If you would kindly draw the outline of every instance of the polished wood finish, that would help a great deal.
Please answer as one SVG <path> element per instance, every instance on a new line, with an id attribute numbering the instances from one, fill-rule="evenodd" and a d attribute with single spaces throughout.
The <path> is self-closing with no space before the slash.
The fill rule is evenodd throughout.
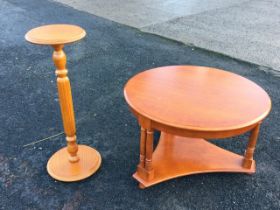
<path id="1" fill-rule="evenodd" d="M 58 92 L 61 111 L 65 135 L 66 135 L 67 147 L 64 148 L 55 153 L 49 160 L 47 166 L 48 173 L 54 178 L 58 180 L 68 182 L 81 180 L 86 178 L 95 173 L 100 166 L 101 162 L 101 155 L 94 149 L 84 145 L 78 145 L 76 139 L 76 129 L 70 82 L 67 75 L 68 71 L 66 67 L 66 56 L 63 50 L 64 44 L 77 41 L 85 36 L 85 31 L 80 27 L 72 25 L 59 24 L 57 25 L 51 25 L 43 26 L 30 30 L 25 37 L 28 41 L 35 44 L 50 45 L 54 48 L 53 57 L 53 61 L 56 67 L 56 71 Z"/>
<path id="2" fill-rule="evenodd" d="M 145 130 L 142 126 L 141 128 L 141 132 L 140 147 L 140 166 L 144 168 L 145 164 L 146 150 L 145 152 L 146 144 L 146 128 Z"/>
<path id="3" fill-rule="evenodd" d="M 52 155 L 48 162 L 47 166 L 47 170 L 51 177 L 57 180 L 65 182 L 70 182 L 82 180 L 89 177 L 96 172 L 99 168 L 101 164 L 101 157 L 98 151 L 88 146 L 84 145 L 78 145 L 77 157 L 78 156 L 80 161 L 74 162 L 69 161 L 69 152 L 67 146 L 61 149 Z"/>
<path id="4" fill-rule="evenodd" d="M 25 38 L 28 41 L 34 44 L 45 45 L 62 45 L 74 42 L 79 40 L 85 37 L 87 35 L 86 34 L 85 30 L 80 27 L 75 25 L 63 24 L 53 24 L 51 25 L 47 25 L 38 27 L 33 29 L 26 33 Z"/>
<path id="5" fill-rule="evenodd" d="M 153 154 L 153 161 L 154 175 L 153 179 L 148 180 L 142 176 L 137 171 L 133 176 L 137 181 L 141 183 L 141 188 L 145 188 L 170 179 L 187 175 L 203 173 L 222 172 L 240 172 L 250 174 L 255 172 L 255 161 L 250 168 L 246 168 L 242 167 L 243 156 L 241 156 L 223 149 L 216 146 L 203 139 L 183 137 L 167 134 L 162 132 L 159 143 Z"/>
<path id="6" fill-rule="evenodd" d="M 243 167 L 248 168 L 250 168 L 253 163 L 253 156 L 255 149 L 255 147 L 257 142 L 258 134 L 259 136 L 260 123 L 258 123 L 254 129 L 251 132 L 247 148 L 245 152 L 243 164 Z"/>
<path id="7" fill-rule="evenodd" d="M 184 129 L 202 131 L 226 131 L 239 129 L 255 124 L 264 118 L 269 113 L 271 104 L 269 97 L 263 89 L 253 82 L 241 76 L 225 71 L 208 67 L 188 66 L 172 66 L 168 67 L 163 67 L 154 69 L 140 73 L 133 77 L 126 85 L 125 91 L 126 99 L 131 108 L 147 118 L 162 124 Z"/>
<path id="8" fill-rule="evenodd" d="M 63 121 L 64 129 L 66 135 L 67 145 L 67 149 L 70 155 L 69 157 L 69 161 L 72 162 L 77 162 L 79 159 L 78 155 L 77 157 L 78 146 L 76 142 L 76 130 L 74 113 L 73 106 L 71 90 L 70 83 L 69 79 L 67 75 L 68 71 L 66 68 L 66 56 L 63 50 L 63 45 L 54 45 L 53 61 L 54 61 L 56 67 L 57 83 L 59 99 L 61 110 L 62 117 Z"/>
<path id="9" fill-rule="evenodd" d="M 140 143 L 140 162 L 134 176 L 140 183 L 141 188 L 147 187 L 165 180 L 180 176 L 197 173 L 214 172 L 231 172 L 254 173 L 255 169 L 253 154 L 259 129 L 260 123 L 268 114 L 271 108 L 271 100 L 265 91 L 255 83 L 241 76 L 225 71 L 213 68 L 194 66 L 170 66 L 157 68 L 139 73 L 128 81 L 124 90 L 125 98 L 131 110 L 137 118 L 142 129 Z M 202 139 L 226 138 L 242 134 L 251 130 L 251 135 L 246 152 L 244 157 L 219 148 Z M 158 130 L 162 133 L 158 147 L 152 155 L 153 145 L 148 139 L 153 130 Z M 141 161 L 143 152 L 145 150 L 145 164 Z"/>
<path id="10" fill-rule="evenodd" d="M 147 176 L 148 180 L 151 180 L 153 178 L 154 174 L 153 166 L 152 162 L 153 146 L 153 140 L 154 142 L 153 135 L 154 133 L 152 129 L 148 129 L 147 132 L 146 146 L 145 151 L 146 151 L 145 160 L 145 168 L 147 172 L 148 178 Z"/>

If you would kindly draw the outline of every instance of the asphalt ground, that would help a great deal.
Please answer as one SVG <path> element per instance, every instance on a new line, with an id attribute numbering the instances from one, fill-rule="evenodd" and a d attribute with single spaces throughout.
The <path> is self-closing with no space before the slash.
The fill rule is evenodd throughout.
<path id="1" fill-rule="evenodd" d="M 279 132 L 280 90 L 279 77 L 275 74 L 261 70 L 258 66 L 199 49 L 191 47 L 112 22 L 53 2 L 40 0 L 5 1 L 0 0 L 0 99 L 0 207 L 5 210 L 24 209 L 170 209 L 280 209 L 280 137 Z M 257 172 L 253 176 L 227 173 L 205 174 L 188 176 L 168 181 L 144 190 L 139 189 L 136 182 L 131 176 L 137 167 L 139 148 L 139 128 L 135 119 L 130 112 L 123 97 L 123 88 L 127 80 L 137 73 L 149 68 L 178 64 L 198 65 L 215 67 L 234 72 L 254 81 L 265 89 L 272 98 L 273 106 L 272 111 L 268 118 L 263 122 L 255 155 L 257 163 Z M 31 143 L 63 132 L 53 66 L 51 58 L 52 51 L 50 47 L 31 45 L 24 40 L 25 33 L 31 28 L 48 23 L 68 23 L 80 25 L 87 31 L 87 36 L 83 41 L 65 47 L 68 58 L 68 65 L 77 122 L 77 134 L 79 142 L 97 148 L 103 158 L 102 166 L 96 174 L 85 181 L 73 183 L 64 183 L 53 180 L 46 172 L 46 163 L 52 154 L 65 145 L 63 134 L 31 145 Z M 242 154 L 246 146 L 247 134 L 227 140 L 215 140 L 214 143 L 238 153 Z"/>

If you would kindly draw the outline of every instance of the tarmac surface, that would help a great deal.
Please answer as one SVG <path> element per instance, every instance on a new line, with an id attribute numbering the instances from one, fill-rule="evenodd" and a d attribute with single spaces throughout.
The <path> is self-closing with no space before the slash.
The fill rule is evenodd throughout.
<path id="1" fill-rule="evenodd" d="M 277 70 L 280 70 L 280 58 L 279 54 L 280 46 L 279 38 L 280 34 L 280 1 L 278 0 L 184 0 L 139 0 L 105 0 L 55 0 L 80 10 L 140 29 L 142 31 L 159 35 L 191 45 L 230 56 L 242 60 Z"/>
<path id="2" fill-rule="evenodd" d="M 218 54 L 188 46 L 137 30 L 54 2 L 39 0 L 0 0 L 0 80 L 0 209 L 6 210 L 25 209 L 141 209 L 280 209 L 280 137 L 279 133 L 280 91 L 279 74 L 265 71 L 256 65 L 243 62 Z M 139 146 L 139 128 L 135 119 L 130 112 L 123 96 L 123 88 L 127 80 L 137 73 L 153 67 L 180 64 L 210 66 L 234 72 L 254 81 L 265 89 L 271 97 L 273 104 L 272 112 L 263 123 L 255 155 L 258 170 L 253 176 L 227 173 L 205 174 L 188 176 L 168 181 L 141 191 L 132 176 L 138 162 Z M 68 23 L 80 25 L 87 31 L 87 37 L 80 42 L 64 47 L 68 57 L 69 77 L 71 81 L 77 124 L 77 134 L 79 143 L 95 147 L 102 155 L 102 166 L 95 175 L 82 182 L 64 183 L 53 180 L 47 173 L 46 164 L 50 156 L 65 145 L 62 126 L 53 65 L 51 58 L 52 49 L 48 47 L 32 45 L 23 40 L 25 34 L 30 28 L 49 23 Z M 227 140 L 215 140 L 215 144 L 243 155 L 247 140 L 247 134 Z"/>

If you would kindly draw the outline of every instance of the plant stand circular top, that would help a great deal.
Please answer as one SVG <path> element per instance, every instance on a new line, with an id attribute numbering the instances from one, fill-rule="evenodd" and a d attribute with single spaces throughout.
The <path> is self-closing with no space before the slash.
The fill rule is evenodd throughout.
<path id="1" fill-rule="evenodd" d="M 80 27 L 75 25 L 63 24 L 51 24 L 53 25 L 48 25 L 42 26 L 32 29 L 26 33 L 25 38 L 28 41 L 34 44 L 43 45 L 54 45 L 67 44 L 80 40 L 86 36 L 86 34 L 85 30 Z"/>
<path id="2" fill-rule="evenodd" d="M 147 187 L 168 179 L 189 174 L 211 172 L 234 172 L 255 173 L 255 163 L 253 159 L 253 154 L 261 121 L 269 114 L 271 107 L 271 101 L 267 93 L 259 86 L 253 82 L 241 76 L 225 71 L 213 68 L 196 66 L 169 66 L 157 68 L 139 73 L 128 81 L 124 90 L 125 98 L 132 111 L 136 116 L 141 127 L 140 150 L 140 161 L 134 176 L 140 183 L 140 187 Z M 250 139 L 244 157 L 222 149 L 200 138 L 210 139 L 225 138 L 242 134 L 251 130 Z M 162 131 L 160 141 L 155 151 L 153 152 L 153 129 Z"/>

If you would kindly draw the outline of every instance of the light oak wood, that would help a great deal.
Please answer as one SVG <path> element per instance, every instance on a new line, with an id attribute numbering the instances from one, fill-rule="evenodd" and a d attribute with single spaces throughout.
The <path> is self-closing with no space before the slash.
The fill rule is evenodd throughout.
<path id="1" fill-rule="evenodd" d="M 145 158 L 146 154 L 145 156 L 146 152 L 145 150 L 146 146 L 146 128 L 145 130 L 142 126 L 141 129 L 141 133 L 140 148 L 140 166 L 144 168 L 145 166 Z"/>
<path id="2" fill-rule="evenodd" d="M 30 30 L 25 37 L 27 41 L 35 44 L 50 45 L 54 48 L 53 57 L 53 61 L 56 67 L 57 85 L 62 118 L 67 143 L 67 147 L 64 148 L 55 153 L 49 160 L 47 166 L 48 173 L 54 178 L 61 181 L 70 182 L 85 179 L 97 171 L 101 164 L 101 155 L 94 149 L 84 145 L 78 145 L 76 139 L 76 129 L 70 82 L 67 75 L 68 71 L 66 67 L 66 56 L 63 50 L 64 44 L 80 40 L 86 35 L 85 31 L 80 27 L 72 25 L 59 24 L 57 25 L 51 25 L 43 26 Z"/>
<path id="3" fill-rule="evenodd" d="M 261 121 L 269 114 L 271 107 L 271 100 L 265 91 L 255 83 L 241 76 L 225 71 L 213 68 L 194 66 L 168 66 L 145 71 L 136 75 L 127 82 L 124 91 L 125 98 L 131 110 L 135 115 L 146 134 L 144 134 L 142 128 L 140 143 L 143 147 L 143 136 L 146 136 L 145 152 L 147 158 L 143 167 L 141 159 L 134 176 L 140 183 L 139 187 L 144 188 L 174 177 L 196 173 L 219 172 L 228 172 L 255 173 L 253 155 Z M 240 156 L 219 148 L 200 138 L 208 139 L 225 138 L 242 134 L 251 130 L 251 135 L 246 152 L 244 157 Z M 154 129 L 163 132 L 160 142 L 155 152 L 151 155 L 153 144 L 148 140 L 148 136 Z M 167 159 L 172 151 L 172 162 Z M 200 158 L 201 154 L 206 154 L 205 158 Z M 165 154 L 159 158 L 158 153 Z M 192 160 L 199 165 L 192 164 Z"/>
<path id="4" fill-rule="evenodd" d="M 45 45 L 62 45 L 74 42 L 79 40 L 85 37 L 87 35 L 86 34 L 85 30 L 80 27 L 75 25 L 63 24 L 54 24 L 50 25 L 46 25 L 35 28 L 26 33 L 25 38 L 28 41 L 34 44 Z"/>
<path id="5" fill-rule="evenodd" d="M 243 156 L 241 156 L 223 149 L 216 146 L 203 139 L 176 136 L 171 134 L 161 133 L 161 137 L 158 145 L 153 154 L 153 158 L 154 178 L 150 180 L 144 178 L 137 172 L 132 176 L 141 183 L 141 188 L 149 187 L 163 181 L 187 175 L 203 173 L 224 172 L 239 172 L 250 174 L 255 172 L 255 163 L 253 160 L 251 167 L 247 169 L 242 167 Z"/>
<path id="6" fill-rule="evenodd" d="M 245 152 L 243 164 L 243 167 L 248 168 L 250 168 L 253 162 L 253 156 L 255 149 L 255 147 L 257 142 L 258 134 L 259 136 L 260 123 L 258 123 L 254 129 L 251 132 L 247 148 Z"/>
<path id="7" fill-rule="evenodd" d="M 147 132 L 146 146 L 145 151 L 146 151 L 145 158 L 145 169 L 147 172 L 147 179 L 149 180 L 153 179 L 154 173 L 152 161 L 153 147 L 153 143 L 154 139 L 153 137 L 154 133 L 152 129 L 148 129 Z"/>
<path id="8" fill-rule="evenodd" d="M 89 177 L 98 170 L 101 164 L 101 157 L 98 151 L 88 146 L 84 145 L 78 145 L 78 150 L 77 155 L 80 161 L 74 162 L 69 161 L 69 154 L 68 147 L 64 147 L 52 155 L 48 162 L 47 166 L 47 170 L 51 177 L 57 180 L 65 182 L 70 182 L 79 181 Z"/>
<path id="9" fill-rule="evenodd" d="M 255 124 L 263 119 L 270 111 L 271 102 L 268 95 L 263 89 L 253 82 L 241 76 L 225 71 L 208 67 L 188 66 L 170 66 L 168 67 L 162 67 L 142 72 L 133 77 L 126 85 L 125 90 L 126 99 L 131 108 L 147 118 L 162 124 L 184 129 L 202 131 L 226 131 L 239 129 Z"/>
<path id="10" fill-rule="evenodd" d="M 79 159 L 78 155 L 77 157 L 78 146 L 76 142 L 76 130 L 74 113 L 73 106 L 71 90 L 70 83 L 69 79 L 67 75 L 68 71 L 66 68 L 66 56 L 62 49 L 63 49 L 63 45 L 54 45 L 53 48 L 54 48 L 53 59 L 54 63 L 56 67 L 57 83 L 59 99 L 61 110 L 62 117 L 63 121 L 64 129 L 66 135 L 67 145 L 67 149 L 70 155 L 69 157 L 69 161 L 72 162 L 77 162 Z"/>

